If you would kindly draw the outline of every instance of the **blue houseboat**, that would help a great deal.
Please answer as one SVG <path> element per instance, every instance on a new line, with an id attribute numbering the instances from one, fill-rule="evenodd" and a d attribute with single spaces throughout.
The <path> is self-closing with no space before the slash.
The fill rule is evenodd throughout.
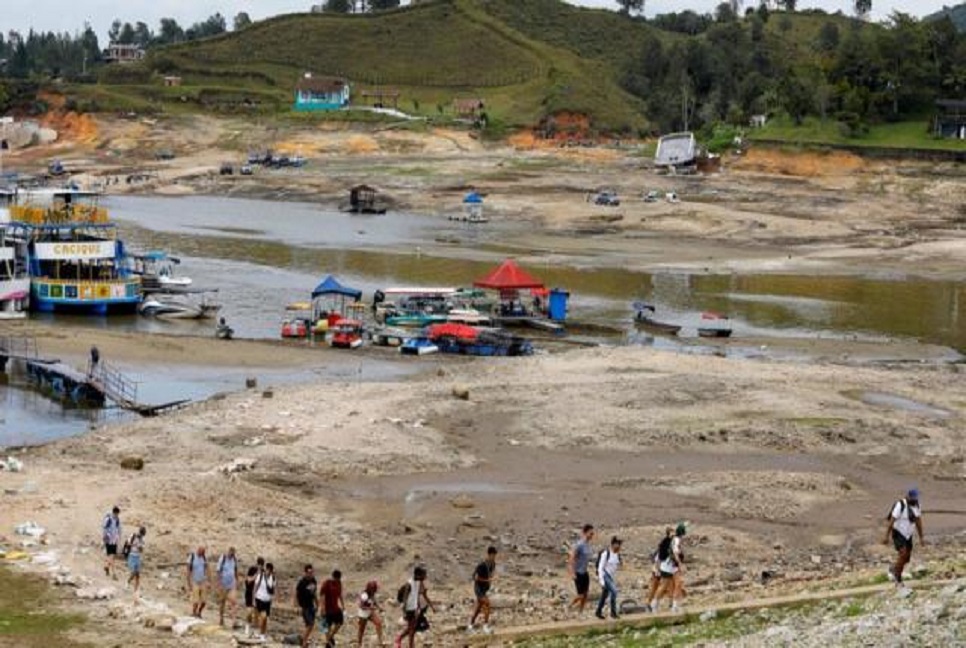
<path id="1" fill-rule="evenodd" d="M 327 111 L 341 109 L 349 104 L 351 91 L 349 82 L 345 78 L 331 77 L 320 77 L 314 76 L 310 73 L 305 73 L 295 86 L 294 109 L 298 111 Z"/>
<path id="2" fill-rule="evenodd" d="M 40 189 L 20 192 L 17 204 L 10 207 L 10 222 L 7 229 L 27 242 L 27 259 L 30 278 L 30 305 L 32 310 L 44 312 L 63 311 L 103 315 L 113 312 L 133 312 L 142 298 L 140 278 L 131 275 L 123 262 L 125 255 L 123 243 L 117 238 L 117 226 L 109 220 L 107 210 L 97 205 L 98 193 L 67 189 Z"/>

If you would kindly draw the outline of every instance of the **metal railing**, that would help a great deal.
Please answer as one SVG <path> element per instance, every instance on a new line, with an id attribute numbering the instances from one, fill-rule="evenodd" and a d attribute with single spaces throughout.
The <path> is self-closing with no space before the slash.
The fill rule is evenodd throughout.
<path id="1" fill-rule="evenodd" d="M 87 368 L 87 374 L 91 382 L 101 389 L 106 396 L 120 405 L 135 405 L 137 401 L 137 383 L 123 375 L 118 369 L 101 361 L 95 362 L 89 358 Z"/>
<path id="2" fill-rule="evenodd" d="M 26 359 L 34 359 L 38 358 L 38 351 L 36 338 L 31 336 L 0 336 L 0 355 Z"/>

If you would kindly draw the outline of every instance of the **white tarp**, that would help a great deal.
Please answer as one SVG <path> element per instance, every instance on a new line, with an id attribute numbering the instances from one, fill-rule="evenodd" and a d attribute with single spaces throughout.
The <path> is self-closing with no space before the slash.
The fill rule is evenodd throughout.
<path id="1" fill-rule="evenodd" d="M 71 260 L 114 259 L 116 250 L 116 241 L 90 241 L 86 242 L 35 243 L 35 256 L 42 260 Z"/>

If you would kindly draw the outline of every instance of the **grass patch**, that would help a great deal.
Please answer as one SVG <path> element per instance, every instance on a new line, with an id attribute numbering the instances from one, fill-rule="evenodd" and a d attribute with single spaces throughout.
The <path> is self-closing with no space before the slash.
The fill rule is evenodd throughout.
<path id="1" fill-rule="evenodd" d="M 0 566 L 0 645 L 16 646 L 20 648 L 46 648 L 55 646 L 59 648 L 81 648 L 86 645 L 72 641 L 67 635 L 69 630 L 83 622 L 83 616 L 58 613 L 50 610 L 55 597 L 50 586 L 39 578 L 21 574 Z"/>
<path id="2" fill-rule="evenodd" d="M 850 137 L 844 134 L 841 124 L 833 119 L 821 120 L 817 118 L 806 118 L 801 125 L 795 125 L 789 118 L 774 118 L 768 125 L 749 134 L 750 140 L 776 140 L 795 145 L 831 145 L 886 148 L 907 148 L 939 150 L 966 151 L 966 142 L 959 140 L 934 138 L 928 130 L 928 117 L 920 120 L 881 124 L 869 126 L 868 133 L 858 137 Z"/>

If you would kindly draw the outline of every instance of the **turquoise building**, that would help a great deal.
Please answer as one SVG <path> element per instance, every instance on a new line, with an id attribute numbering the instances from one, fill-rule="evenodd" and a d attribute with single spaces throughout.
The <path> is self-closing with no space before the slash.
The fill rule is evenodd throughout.
<path id="1" fill-rule="evenodd" d="M 348 105 L 350 100 L 350 84 L 346 79 L 334 77 L 318 77 L 306 72 L 296 85 L 294 107 L 295 111 L 314 111 L 337 110 Z"/>

